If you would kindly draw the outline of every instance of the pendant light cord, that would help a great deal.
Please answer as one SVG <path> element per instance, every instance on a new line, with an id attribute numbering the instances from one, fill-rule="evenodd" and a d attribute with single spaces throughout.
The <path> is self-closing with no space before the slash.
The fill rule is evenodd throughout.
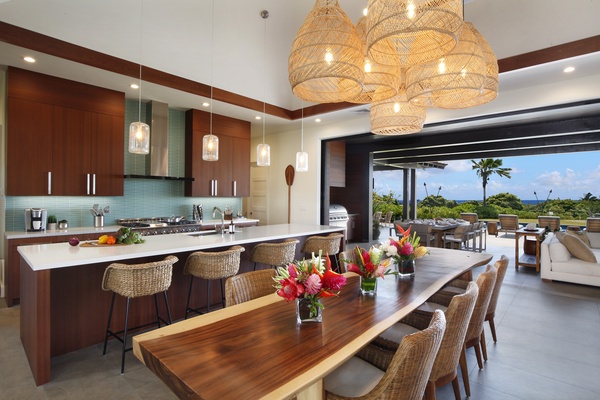
<path id="1" fill-rule="evenodd" d="M 213 0 L 212 2 L 211 25 L 211 78 L 210 95 L 211 99 L 210 104 L 210 124 L 209 131 L 211 136 L 213 136 L 213 97 L 214 75 L 214 18 L 214 13 L 215 1 Z"/>
<path id="2" fill-rule="evenodd" d="M 267 79 L 266 68 L 267 65 L 266 60 L 267 44 L 266 46 L 267 40 L 267 19 L 269 15 L 267 11 L 263 10 L 261 13 L 261 15 L 264 20 L 264 30 L 263 53 L 263 144 L 265 144 L 265 138 L 266 116 L 266 83 Z"/>
<path id="3" fill-rule="evenodd" d="M 141 0 L 140 3 L 141 7 L 140 14 L 140 43 L 139 66 L 139 82 L 138 87 L 139 85 L 138 100 L 138 119 L 141 123 L 141 101 L 142 95 L 141 97 L 142 87 L 142 65 L 143 43 L 143 0 Z"/>
<path id="4" fill-rule="evenodd" d="M 303 102 L 302 100 L 301 117 L 301 152 L 303 152 L 303 131 L 304 119 L 303 115 L 304 107 Z"/>

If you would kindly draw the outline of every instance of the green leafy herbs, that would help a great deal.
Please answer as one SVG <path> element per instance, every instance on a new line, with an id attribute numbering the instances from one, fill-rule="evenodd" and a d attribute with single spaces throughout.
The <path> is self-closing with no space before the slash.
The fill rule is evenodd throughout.
<path id="1" fill-rule="evenodd" d="M 123 227 L 118 230 L 116 235 L 117 237 L 117 243 L 124 244 L 138 244 L 144 242 L 143 236 L 138 232 L 132 232 L 130 228 L 126 227 Z"/>

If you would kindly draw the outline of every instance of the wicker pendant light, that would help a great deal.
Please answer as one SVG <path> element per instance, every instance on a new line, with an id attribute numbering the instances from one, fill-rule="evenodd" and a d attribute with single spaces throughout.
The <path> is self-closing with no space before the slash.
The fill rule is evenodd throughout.
<path id="1" fill-rule="evenodd" d="M 415 66 L 407 69 L 406 82 L 407 94 L 410 101 L 414 104 L 429 107 L 437 107 L 445 109 L 456 109 L 468 107 L 468 103 L 480 94 L 485 81 L 485 63 L 480 45 L 472 30 L 472 25 L 464 24 L 457 46 L 448 55 L 429 63 Z"/>
<path id="2" fill-rule="evenodd" d="M 461 0 L 368 0 L 367 30 L 367 50 L 371 59 L 380 64 L 400 66 L 404 68 L 436 60 L 450 52 L 456 46 L 462 27 L 463 4 Z"/>
<path id="3" fill-rule="evenodd" d="M 395 96 L 397 93 L 397 89 L 400 85 L 400 79 L 401 71 L 400 67 L 383 65 L 376 63 L 367 56 L 366 47 L 367 21 L 366 17 L 361 17 L 357 23 L 356 29 L 362 46 L 362 50 L 364 57 L 364 76 L 362 90 L 360 94 L 355 98 L 351 99 L 350 102 L 362 104 L 370 103 L 373 99 L 375 92 L 378 91 L 378 97 L 382 100 Z"/>
<path id="4" fill-rule="evenodd" d="M 498 76 L 499 71 L 497 59 L 487 40 L 473 27 L 471 23 L 466 23 L 471 27 L 473 32 L 481 47 L 485 63 L 485 81 L 480 94 L 472 100 L 464 102 L 464 107 L 473 107 L 485 104 L 493 100 L 497 97 L 499 85 Z"/>
<path id="5" fill-rule="evenodd" d="M 363 74 L 362 70 L 363 60 L 360 43 L 355 27 L 340 7 L 337 0 L 316 0 L 315 5 L 300 28 L 293 43 L 288 61 L 288 67 L 289 79 L 293 93 L 302 100 L 319 103 L 348 101 L 361 93 Z"/>
<path id="6" fill-rule="evenodd" d="M 395 135 L 415 133 L 421 131 L 426 117 L 426 108 L 411 104 L 408 100 L 404 87 L 400 87 L 396 96 L 386 99 L 379 99 L 378 92 L 375 95 L 370 110 L 371 132 L 378 135 Z"/>

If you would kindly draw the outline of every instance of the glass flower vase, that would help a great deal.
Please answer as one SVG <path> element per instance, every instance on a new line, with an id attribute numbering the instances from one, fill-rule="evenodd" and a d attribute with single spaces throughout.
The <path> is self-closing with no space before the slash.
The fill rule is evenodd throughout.
<path id="1" fill-rule="evenodd" d="M 364 295 L 372 295 L 376 294 L 377 288 L 377 278 L 374 277 L 370 278 L 360 276 L 360 285 L 361 293 Z"/>
<path id="2" fill-rule="evenodd" d="M 322 322 L 322 308 L 321 299 L 317 299 L 313 300 L 308 298 L 296 298 L 296 311 L 297 323 L 300 324 L 308 322 Z"/>
<path id="3" fill-rule="evenodd" d="M 396 264 L 398 272 L 398 276 L 402 278 L 410 278 L 414 277 L 415 271 L 415 261 L 416 260 L 413 259 L 409 260 L 402 260 Z"/>

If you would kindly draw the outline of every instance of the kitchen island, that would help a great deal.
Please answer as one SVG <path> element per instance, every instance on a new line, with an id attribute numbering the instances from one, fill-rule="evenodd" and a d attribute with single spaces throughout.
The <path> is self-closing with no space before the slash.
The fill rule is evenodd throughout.
<path id="1" fill-rule="evenodd" d="M 63 243 L 21 246 L 17 248 L 20 255 L 21 289 L 21 339 L 31 367 L 35 381 L 39 385 L 50 381 L 50 361 L 51 357 L 103 342 L 111 294 L 100 289 L 104 271 L 111 262 L 138 263 L 160 260 L 169 255 L 176 255 L 180 260 L 174 266 L 172 283 L 168 293 L 170 307 L 174 320 L 183 318 L 189 280 L 182 272 L 185 261 L 192 252 L 200 250 L 223 250 L 235 245 L 243 246 L 246 250 L 242 255 L 240 273 L 251 269 L 248 259 L 251 248 L 258 243 L 276 242 L 289 238 L 296 238 L 300 241 L 296 250 L 296 258 L 303 258 L 300 249 L 306 237 L 314 235 L 325 235 L 336 232 L 344 233 L 344 228 L 307 224 L 282 224 L 243 228 L 233 234 L 208 233 L 177 234 L 147 237 L 144 244 L 83 247 Z M 133 299 L 130 319 L 132 327 L 154 321 L 154 301 L 150 297 Z M 205 281 L 199 279 L 194 294 L 197 308 L 205 306 Z M 124 298 L 115 304 L 114 329 L 124 324 Z M 220 301 L 221 293 L 217 290 L 210 302 Z"/>

